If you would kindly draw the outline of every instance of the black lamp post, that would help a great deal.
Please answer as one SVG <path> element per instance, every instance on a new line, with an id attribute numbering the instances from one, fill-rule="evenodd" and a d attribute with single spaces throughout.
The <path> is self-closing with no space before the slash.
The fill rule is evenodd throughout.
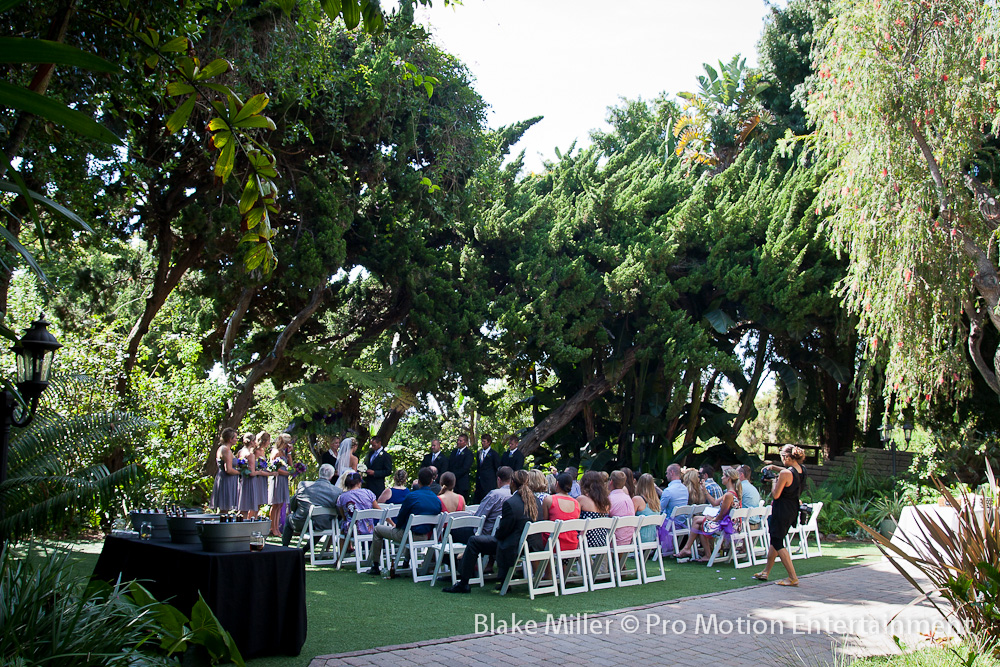
<path id="1" fill-rule="evenodd" d="M 903 424 L 904 439 L 907 445 L 907 450 L 911 439 L 914 428 L 913 424 L 908 420 Z"/>
<path id="2" fill-rule="evenodd" d="M 893 436 L 893 427 L 891 421 L 887 420 L 884 426 L 881 428 L 882 434 L 881 436 L 883 443 L 889 443 L 891 451 L 892 476 L 896 476 L 896 445 Z"/>
<path id="3" fill-rule="evenodd" d="M 41 314 L 38 320 L 34 321 L 28 330 L 12 349 L 16 356 L 17 369 L 16 374 L 16 385 L 21 396 L 28 405 L 27 410 L 9 389 L 4 391 L 4 405 L 2 434 L 0 434 L 0 485 L 6 480 L 7 472 L 9 438 L 11 426 L 23 427 L 29 425 L 35 415 L 40 397 L 49 384 L 55 353 L 61 346 L 53 334 L 46 330 L 49 324 Z"/>

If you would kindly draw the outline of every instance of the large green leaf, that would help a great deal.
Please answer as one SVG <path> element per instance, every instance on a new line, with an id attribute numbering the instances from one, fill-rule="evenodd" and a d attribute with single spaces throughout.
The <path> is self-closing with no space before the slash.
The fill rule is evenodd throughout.
<path id="1" fill-rule="evenodd" d="M 717 332 L 724 334 L 728 332 L 735 325 L 735 321 L 726 313 L 720 309 L 716 309 L 705 313 L 705 317 Z"/>
<path id="2" fill-rule="evenodd" d="M 31 190 L 27 190 L 28 196 L 33 199 L 41 203 L 52 210 L 57 212 L 76 224 L 83 230 L 89 233 L 94 231 L 85 221 L 72 211 L 51 199 Z M 0 181 L 0 191 L 20 194 L 24 194 L 24 191 L 16 185 L 7 181 Z"/>
<path id="3" fill-rule="evenodd" d="M 113 145 L 122 145 L 122 140 L 90 117 L 59 102 L 23 88 L 0 80 L 0 105 L 39 116 L 80 134 Z"/>
<path id="4" fill-rule="evenodd" d="M 799 372 L 787 363 L 780 361 L 773 361 L 770 365 L 776 373 L 784 386 L 789 397 L 793 402 L 796 411 L 799 411 L 804 405 L 807 393 L 807 385 L 804 379 Z"/>
<path id="5" fill-rule="evenodd" d="M 120 71 L 119 67 L 98 56 L 64 44 L 47 40 L 11 37 L 0 37 L 0 62 L 9 63 L 25 63 L 66 65 L 101 72 L 116 73 Z"/>

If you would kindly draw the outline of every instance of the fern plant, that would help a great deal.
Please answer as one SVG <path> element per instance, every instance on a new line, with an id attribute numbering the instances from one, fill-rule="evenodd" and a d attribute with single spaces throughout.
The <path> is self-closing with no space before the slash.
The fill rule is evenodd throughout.
<path id="1" fill-rule="evenodd" d="M 138 440 L 147 427 L 145 420 L 127 413 L 114 411 L 85 413 L 64 417 L 51 408 L 40 408 L 31 425 L 13 432 L 10 444 L 8 478 L 0 487 L 0 504 L 4 509 L 0 532 L 8 540 L 17 541 L 32 533 L 64 527 L 74 521 L 81 512 L 100 511 L 111 506 L 116 497 L 145 480 L 144 472 L 134 463 L 111 473 L 101 457 L 116 443 Z"/>

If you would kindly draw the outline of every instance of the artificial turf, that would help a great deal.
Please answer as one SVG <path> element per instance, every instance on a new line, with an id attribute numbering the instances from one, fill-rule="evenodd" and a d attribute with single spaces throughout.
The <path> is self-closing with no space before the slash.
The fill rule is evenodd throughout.
<path id="1" fill-rule="evenodd" d="M 503 598 L 494 592 L 492 582 L 468 595 L 445 595 L 440 584 L 432 588 L 427 582 L 414 584 L 409 577 L 389 580 L 356 573 L 354 569 L 338 571 L 329 566 L 306 567 L 308 633 L 299 657 L 256 658 L 248 663 L 251 667 L 305 667 L 314 656 L 475 633 L 476 614 L 493 613 L 497 619 L 516 614 L 518 619 L 544 621 L 548 615 L 596 613 L 755 585 L 752 568 L 736 569 L 729 563 L 710 568 L 702 564 L 665 561 L 667 581 L 566 596 L 543 595 L 530 600 L 524 587 L 514 588 Z M 879 556 L 874 546 L 856 541 L 823 544 L 823 556 L 794 561 L 799 575 L 825 571 L 871 561 Z M 82 549 L 79 544 L 74 547 L 74 559 L 81 572 L 93 571 L 100 543 Z M 782 577 L 783 570 L 778 563 L 774 574 Z"/>

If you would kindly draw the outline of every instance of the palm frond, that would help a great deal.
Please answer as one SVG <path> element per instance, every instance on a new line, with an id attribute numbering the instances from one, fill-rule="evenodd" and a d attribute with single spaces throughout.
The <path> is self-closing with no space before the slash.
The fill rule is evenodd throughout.
<path id="1" fill-rule="evenodd" d="M 144 419 L 120 411 L 85 413 L 66 417 L 42 406 L 29 427 L 12 432 L 8 478 L 0 487 L 0 500 L 5 508 L 6 516 L 0 524 L 0 532 L 15 541 L 33 532 L 47 529 L 86 510 L 100 511 L 114 503 L 117 495 L 146 480 L 145 472 L 134 463 L 112 473 L 103 462 L 112 451 L 123 443 L 139 441 L 150 424 Z"/>

